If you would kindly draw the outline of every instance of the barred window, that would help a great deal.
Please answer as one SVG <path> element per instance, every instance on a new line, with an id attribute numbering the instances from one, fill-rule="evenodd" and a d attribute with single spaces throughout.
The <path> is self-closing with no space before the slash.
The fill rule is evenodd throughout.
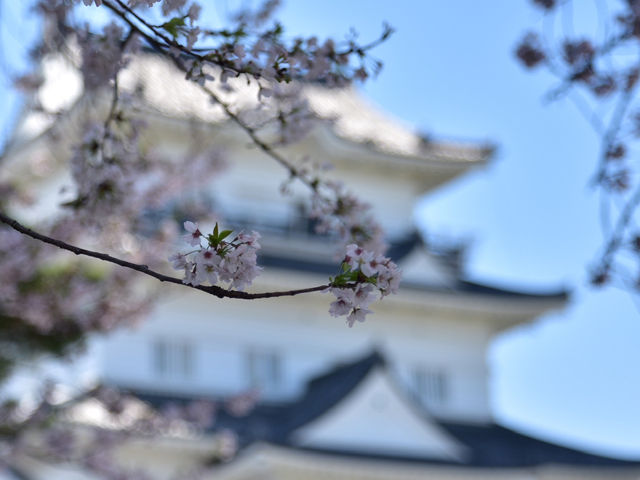
<path id="1" fill-rule="evenodd" d="M 280 388 L 282 379 L 282 372 L 281 357 L 278 352 L 269 350 L 253 349 L 248 349 L 247 356 L 247 371 L 250 387 L 260 390 L 263 394 L 268 395 L 273 394 L 278 392 Z"/>
<path id="2" fill-rule="evenodd" d="M 448 380 L 444 371 L 437 368 L 421 366 L 417 366 L 413 370 L 412 374 L 413 378 L 413 390 L 416 397 L 419 402 L 427 406 L 434 406 L 441 405 L 446 401 L 448 392 Z"/>
<path id="3" fill-rule="evenodd" d="M 158 376 L 168 378 L 187 378 L 193 376 L 194 364 L 193 359 L 194 355 L 192 343 L 186 340 L 180 341 L 165 339 L 156 339 L 153 344 L 152 348 L 153 364 L 153 370 Z"/>

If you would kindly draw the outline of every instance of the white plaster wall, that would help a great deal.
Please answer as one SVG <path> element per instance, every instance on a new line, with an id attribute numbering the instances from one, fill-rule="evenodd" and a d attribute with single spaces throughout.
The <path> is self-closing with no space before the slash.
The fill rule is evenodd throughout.
<path id="1" fill-rule="evenodd" d="M 137 330 L 116 333 L 105 345 L 103 360 L 104 375 L 107 380 L 121 385 L 161 391 L 190 394 L 233 394 L 250 388 L 245 354 L 252 348 L 279 351 L 283 362 L 281 390 L 267 399 L 275 400 L 290 399 L 302 393 L 305 380 L 332 367 L 339 361 L 351 361 L 377 347 L 385 353 L 400 384 L 407 388 L 411 370 L 416 364 L 441 368 L 447 373 L 449 394 L 445 403 L 431 412 L 437 416 L 463 420 L 485 420 L 489 417 L 485 349 L 491 335 L 490 326 L 478 319 L 460 319 L 440 317 L 410 309 L 385 306 L 385 302 L 374 306 L 376 313 L 363 323 L 348 329 L 342 318 L 333 318 L 328 315 L 329 295 L 318 294 L 275 300 L 249 301 L 220 300 L 198 292 L 186 293 L 170 287 L 150 319 Z M 153 372 L 151 344 L 157 338 L 188 340 L 194 344 L 197 359 L 193 375 L 189 378 L 160 378 Z M 317 284 L 319 279 L 299 278 L 299 284 Z"/>
<path id="2" fill-rule="evenodd" d="M 286 221 L 294 213 L 298 204 L 309 204 L 310 190 L 299 182 L 293 182 L 290 186 L 290 195 L 282 195 L 279 188 L 288 178 L 288 171 L 258 149 L 247 148 L 247 138 L 240 133 L 208 127 L 208 137 L 201 144 L 219 145 L 224 149 L 229 161 L 227 167 L 214 181 L 210 192 L 227 214 L 239 214 L 246 218 L 254 218 L 257 224 Z M 413 209 L 418 197 L 424 193 L 420 176 L 415 178 L 400 169 L 384 168 L 374 165 L 350 164 L 349 159 L 333 158 L 322 147 L 313 135 L 303 143 L 287 150 L 285 154 L 295 164 L 301 164 L 303 157 L 319 163 L 333 162 L 336 168 L 322 173 L 323 178 L 338 180 L 344 183 L 348 191 L 355 193 L 359 199 L 371 205 L 376 218 L 393 237 L 413 229 L 412 217 Z M 180 134 L 184 126 L 171 125 L 172 129 L 164 134 L 165 125 L 159 125 L 153 135 L 154 143 L 162 151 L 173 151 L 176 156 L 188 151 L 189 145 L 182 142 L 189 138 L 186 130 Z"/>

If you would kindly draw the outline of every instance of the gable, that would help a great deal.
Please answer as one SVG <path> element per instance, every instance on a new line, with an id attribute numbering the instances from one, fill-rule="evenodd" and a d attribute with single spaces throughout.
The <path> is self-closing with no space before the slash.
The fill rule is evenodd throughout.
<path id="1" fill-rule="evenodd" d="M 360 453 L 394 455 L 452 461 L 461 461 L 465 455 L 465 447 L 410 403 L 392 382 L 383 367 L 377 367 L 354 389 L 324 414 L 296 430 L 292 435 L 292 443 L 300 447 L 348 451 Z"/>

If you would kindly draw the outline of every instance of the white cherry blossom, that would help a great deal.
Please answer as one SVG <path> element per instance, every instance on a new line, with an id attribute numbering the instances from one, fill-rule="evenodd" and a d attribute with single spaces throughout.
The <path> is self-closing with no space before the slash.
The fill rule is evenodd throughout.
<path id="1" fill-rule="evenodd" d="M 199 246 L 201 242 L 200 241 L 202 234 L 198 228 L 198 224 L 190 221 L 185 221 L 183 225 L 185 230 L 189 232 L 183 236 L 184 240 L 188 243 L 193 246 Z"/>
<path id="2" fill-rule="evenodd" d="M 168 258 L 176 269 L 184 269 L 185 273 L 183 282 L 190 285 L 196 285 L 226 283 L 232 288 L 242 290 L 252 283 L 261 270 L 257 265 L 257 251 L 260 247 L 258 240 L 261 236 L 256 232 L 249 233 L 241 232 L 229 241 L 230 231 L 224 235 L 216 227 L 211 235 L 203 235 L 197 223 L 190 221 L 184 221 L 184 228 L 188 233 L 184 237 L 187 242 L 199 248 L 192 252 L 184 254 L 177 253 Z M 206 245 L 201 245 L 204 238 Z"/>
<path id="3" fill-rule="evenodd" d="M 388 258 L 362 248 L 356 244 L 349 244 L 346 248 L 346 252 L 342 263 L 343 271 L 334 281 L 344 283 L 328 290 L 336 296 L 336 301 L 331 303 L 329 313 L 335 317 L 347 315 L 347 324 L 351 327 L 356 321 L 360 322 L 364 321 L 367 314 L 372 313 L 367 307 L 374 301 L 376 291 L 380 292 L 380 298 L 392 293 L 397 293 L 401 276 L 400 272 L 395 263 Z"/>

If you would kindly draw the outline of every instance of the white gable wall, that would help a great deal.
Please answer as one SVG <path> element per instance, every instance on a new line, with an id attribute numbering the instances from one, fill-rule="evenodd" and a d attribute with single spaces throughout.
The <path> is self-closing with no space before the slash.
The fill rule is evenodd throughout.
<path id="1" fill-rule="evenodd" d="M 312 421 L 295 432 L 293 438 L 296 444 L 307 447 L 363 452 L 384 455 L 412 456 L 452 461 L 459 461 L 464 458 L 465 448 L 437 425 L 417 411 L 396 389 L 382 368 L 377 367 L 344 399 L 320 417 Z"/>

